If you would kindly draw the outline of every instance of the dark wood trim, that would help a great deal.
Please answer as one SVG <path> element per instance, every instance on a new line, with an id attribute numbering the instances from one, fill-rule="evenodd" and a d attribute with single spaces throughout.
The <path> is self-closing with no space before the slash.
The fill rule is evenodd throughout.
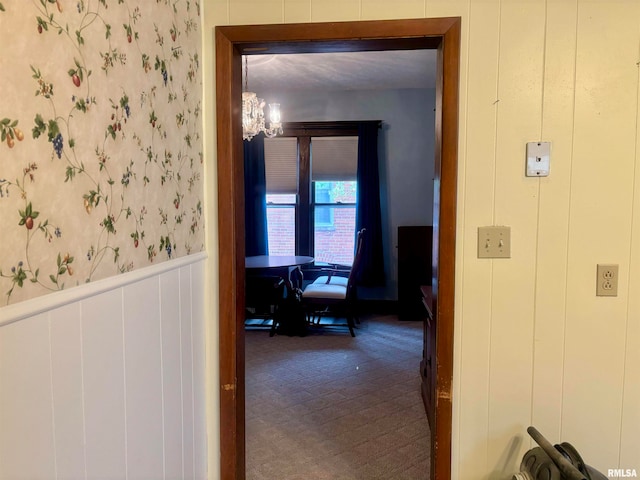
<path id="1" fill-rule="evenodd" d="M 434 229 L 437 220 L 439 238 L 434 238 L 434 253 L 439 263 L 434 273 L 434 315 L 438 318 L 436 427 L 432 435 L 432 479 L 445 480 L 451 477 L 451 395 L 453 359 L 456 197 L 458 113 L 458 87 L 460 44 L 460 18 L 450 18 L 297 24 L 226 26 L 216 27 L 216 91 L 219 264 L 219 290 L 220 430 L 220 477 L 224 480 L 241 480 L 245 479 L 244 382 L 244 331 L 242 327 L 244 299 L 244 214 L 242 146 L 240 110 L 241 86 L 241 55 L 255 53 L 292 53 L 437 48 L 439 77 L 436 106 L 436 161 L 440 182 L 439 195 L 434 206 Z"/>
<path id="2" fill-rule="evenodd" d="M 432 282 L 432 295 L 434 322 L 436 326 L 436 359 L 435 432 L 432 432 L 432 465 L 431 478 L 437 480 L 447 480 L 451 478 L 452 402 L 454 315 L 455 293 L 455 254 L 456 232 L 457 178 L 458 112 L 460 39 L 460 21 L 457 21 L 448 29 L 438 50 L 438 74 L 436 90 L 435 163 L 435 187 L 434 198 L 438 203 L 434 205 L 433 238 L 433 251 L 432 264 L 434 268 Z"/>
<path id="3" fill-rule="evenodd" d="M 310 214 L 310 204 L 311 196 L 310 187 L 311 165 L 310 157 L 311 153 L 311 140 L 310 136 L 298 136 L 299 162 L 298 203 L 296 223 L 298 227 L 297 236 L 296 247 L 298 255 L 310 255 L 313 250 L 313 241 L 312 228 Z"/>
<path id="4" fill-rule="evenodd" d="M 219 329 L 220 397 L 221 472 L 224 478 L 245 479 L 244 414 L 244 327 L 239 325 L 244 315 L 244 200 L 243 155 L 238 145 L 242 145 L 240 102 L 231 102 L 233 98 L 241 99 L 241 57 L 233 53 L 233 45 L 220 32 L 216 32 L 216 85 L 217 133 L 217 155 L 219 263 L 219 310 L 221 319 Z"/>
<path id="5" fill-rule="evenodd" d="M 438 48 L 444 36 L 453 24 L 460 21 L 456 16 L 430 19 L 378 20 L 353 22 L 308 23 L 226 26 L 215 27 L 232 43 L 237 47 L 240 54 L 263 53 L 298 53 L 411 49 L 430 48 Z"/>
<path id="6" fill-rule="evenodd" d="M 282 136 L 307 136 L 311 137 L 318 136 L 358 136 L 358 128 L 360 124 L 366 123 L 377 124 L 379 128 L 382 123 L 380 120 L 367 120 L 365 121 L 341 121 L 319 122 L 287 122 L 283 123 L 283 132 Z"/>

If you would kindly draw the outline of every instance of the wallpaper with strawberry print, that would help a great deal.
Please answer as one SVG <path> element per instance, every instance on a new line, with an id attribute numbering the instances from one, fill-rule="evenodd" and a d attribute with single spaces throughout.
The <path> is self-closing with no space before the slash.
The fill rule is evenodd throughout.
<path id="1" fill-rule="evenodd" d="M 203 250 L 202 109 L 200 2 L 191 0 L 0 0 L 0 215 L 0 305 L 13 303 Z"/>

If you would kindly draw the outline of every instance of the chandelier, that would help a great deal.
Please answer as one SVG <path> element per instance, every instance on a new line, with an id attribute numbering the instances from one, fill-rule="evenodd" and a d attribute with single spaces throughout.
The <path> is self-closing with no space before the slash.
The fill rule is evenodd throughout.
<path id="1" fill-rule="evenodd" d="M 248 91 L 248 66 L 247 57 L 244 56 L 245 68 L 244 88 L 242 94 L 242 110 L 243 140 L 250 140 L 256 135 L 262 132 L 270 138 L 283 133 L 281 120 L 280 107 L 278 103 L 269 104 L 269 127 L 266 128 L 264 112 L 265 101 L 257 97 L 256 93 Z"/>

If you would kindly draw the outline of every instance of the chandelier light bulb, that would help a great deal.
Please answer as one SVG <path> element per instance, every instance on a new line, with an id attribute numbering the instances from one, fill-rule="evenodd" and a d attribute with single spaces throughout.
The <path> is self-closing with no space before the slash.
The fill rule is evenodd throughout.
<path id="1" fill-rule="evenodd" d="M 278 103 L 271 103 L 273 104 L 269 104 L 270 114 L 270 120 L 271 124 L 280 124 L 281 122 L 281 117 L 280 104 Z"/>

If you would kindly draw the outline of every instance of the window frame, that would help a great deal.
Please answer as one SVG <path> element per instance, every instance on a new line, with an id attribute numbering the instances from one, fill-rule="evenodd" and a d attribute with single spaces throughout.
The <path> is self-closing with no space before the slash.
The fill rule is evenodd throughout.
<path id="1" fill-rule="evenodd" d="M 311 180 L 311 137 L 352 136 L 358 137 L 358 127 L 363 122 L 353 121 L 330 121 L 326 122 L 284 122 L 282 137 L 297 137 L 298 143 L 298 191 L 296 211 L 296 220 L 295 249 L 296 255 L 304 255 L 313 256 L 315 247 L 314 242 L 314 209 L 313 186 Z M 338 206 L 341 204 L 326 204 L 332 206 Z M 343 204 L 348 207 L 354 204 Z"/>

